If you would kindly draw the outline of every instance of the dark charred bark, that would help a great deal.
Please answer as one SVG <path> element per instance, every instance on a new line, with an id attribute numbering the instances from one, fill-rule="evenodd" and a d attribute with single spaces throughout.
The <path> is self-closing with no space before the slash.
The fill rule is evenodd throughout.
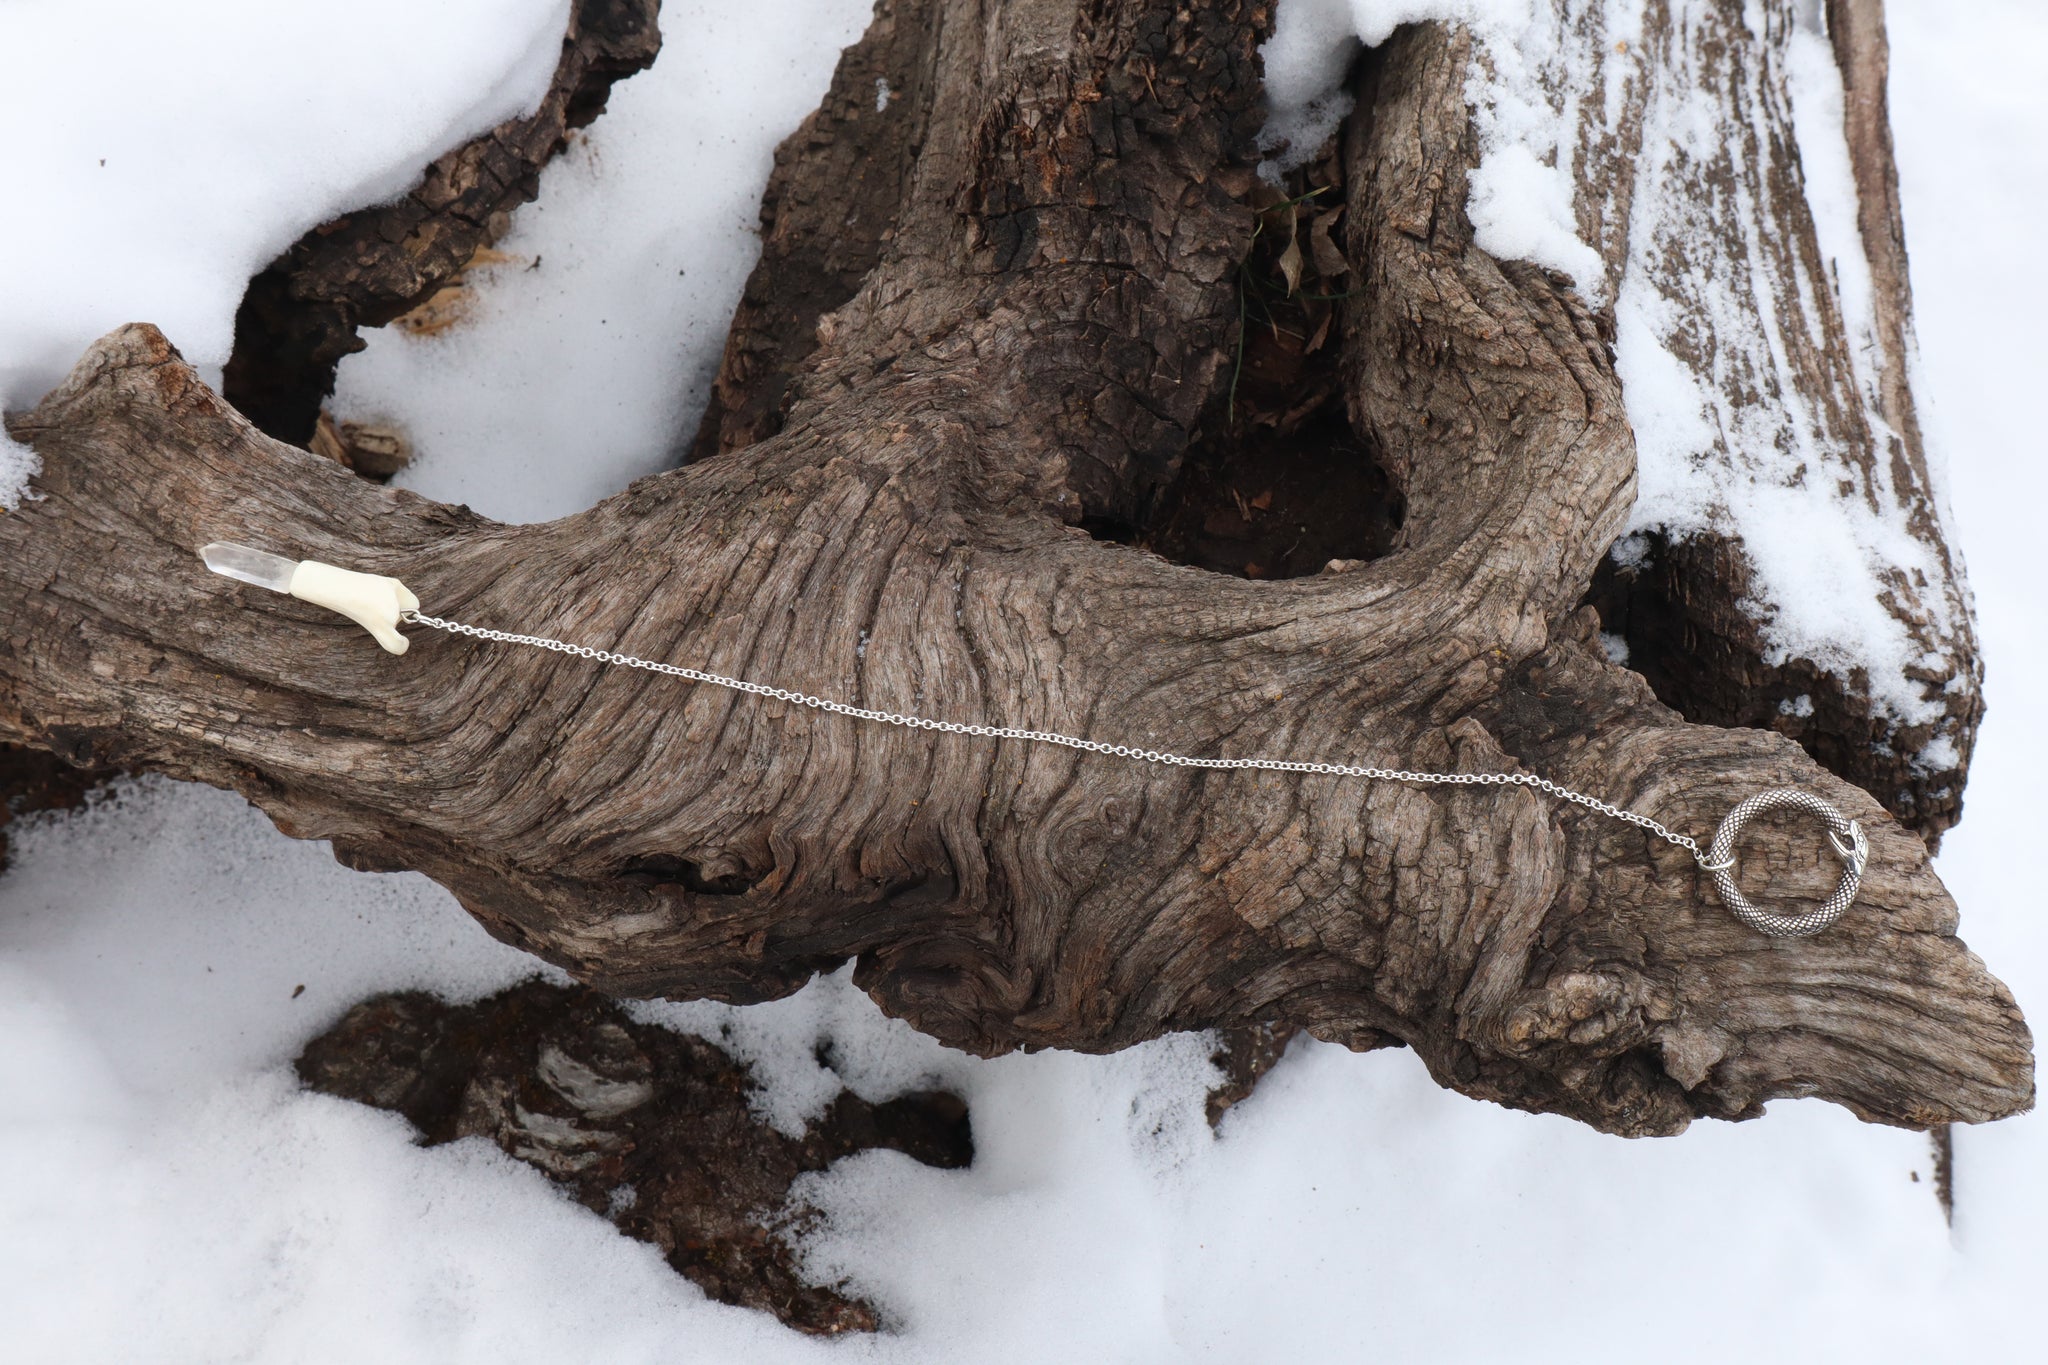
<path id="1" fill-rule="evenodd" d="M 1941 834 L 1960 818 L 1966 749 L 1954 766 L 1924 767 L 1915 758 L 1934 730 L 1915 726 L 1909 733 L 1872 704 L 1868 677 L 1849 676 L 1799 657 L 1774 662 L 1753 615 L 1752 570 L 1738 540 L 1704 533 L 1680 538 L 1644 536 L 1640 561 L 1624 565 L 1609 557 L 1597 568 L 1587 602 L 1599 613 L 1603 629 L 1624 639 L 1629 669 L 1641 674 L 1661 701 L 1697 723 L 1770 729 L 1797 742 L 1819 765 L 1861 787 L 1937 850 Z M 1957 689 L 1946 719 L 1972 742 L 1982 715 L 1981 691 L 1974 685 Z M 1944 687 L 1950 679 L 1935 677 L 1929 683 Z"/>
<path id="2" fill-rule="evenodd" d="M 749 1111 L 747 1069 L 709 1042 L 639 1023 L 595 992 L 530 982 L 473 1005 L 455 1006 L 415 992 L 365 1000 L 307 1046 L 296 1067 L 314 1090 L 403 1113 L 427 1146 L 479 1135 L 548 1176 L 580 1204 L 611 1219 L 624 1233 L 660 1247 L 669 1264 L 719 1301 L 766 1310 L 800 1331 L 825 1334 L 874 1330 L 879 1324 L 874 1308 L 833 1288 L 804 1281 L 786 1236 L 804 1215 L 789 1199 L 794 1181 L 857 1151 L 891 1149 L 938 1168 L 964 1168 L 973 1157 L 965 1102 L 947 1092 L 917 1093 L 874 1105 L 846 1090 L 800 1137 L 786 1136 Z"/>
<path id="3" fill-rule="evenodd" d="M 874 253 L 850 296 L 801 326 L 798 305 L 751 289 L 727 364 L 713 458 L 647 481 L 575 518 L 516 529 L 366 483 L 253 431 L 144 327 L 109 336 L 14 432 L 43 456 L 42 499 L 0 520 L 3 734 L 232 787 L 358 868 L 418 868 L 448 885 L 491 931 L 612 992 L 761 1000 L 845 959 L 882 1007 L 962 1049 L 1118 1048 L 1172 1029 L 1266 1025 L 1367 1047 L 1397 1038 L 1461 1092 L 1633 1134 L 1677 1132 L 1694 1116 L 1752 1117 L 1771 1096 L 1818 1093 L 1884 1123 L 1990 1119 L 2032 1102 L 2031 1040 L 2010 995 L 1967 950 L 1921 840 L 1778 734 L 1687 724 L 1601 651 L 1584 597 L 1634 498 L 1635 452 L 1601 320 L 1560 280 L 1477 250 L 1463 208 L 1474 156 L 1462 33 L 1407 29 L 1371 61 L 1344 156 L 1341 252 L 1355 280 L 1333 331 L 1346 424 L 1404 512 L 1383 556 L 1342 571 L 1259 581 L 1174 563 L 1083 529 L 1143 525 L 1209 442 L 1241 365 L 1242 268 L 1253 243 L 1260 6 L 931 3 L 855 57 L 857 71 L 919 59 L 917 138 L 881 130 L 858 146 L 906 148 L 894 213 L 863 207 L 836 276 L 822 262 L 828 196 L 797 191 L 802 147 L 785 148 L 776 200 L 795 277 L 839 280 Z M 1857 907 L 1815 939 L 1769 941 L 1731 920 L 1683 851 L 1525 790 L 1424 789 L 1320 776 L 1156 769 L 1069 751 L 892 730 L 568 659 L 429 636 L 395 660 L 302 604 L 224 589 L 192 552 L 221 537 L 404 576 L 432 611 L 920 714 L 1059 730 L 1183 752 L 1486 771 L 1523 766 L 1703 837 L 1733 802 L 1767 786 L 1817 791 L 1870 829 L 1874 859 Z M 1741 853 L 1752 886 L 1789 897 L 1824 895 L 1836 863 L 1809 828 L 1759 823 Z M 863 109 L 853 76 L 810 133 L 838 151 Z"/>
<path id="4" fill-rule="evenodd" d="M 650 66 L 659 49 L 658 0 L 575 0 L 552 85 L 533 115 L 506 122 L 434 161 L 415 188 L 394 203 L 357 211 L 312 230 L 252 280 L 237 314 L 234 349 L 224 371 L 222 394 L 263 432 L 301 447 L 312 442 L 321 404 L 332 391 L 336 366 L 343 357 L 363 348 L 357 328 L 384 325 L 429 299 L 506 228 L 511 210 L 537 197 L 540 170 L 564 144 L 570 131 L 590 124 L 604 109 L 612 84 Z"/>

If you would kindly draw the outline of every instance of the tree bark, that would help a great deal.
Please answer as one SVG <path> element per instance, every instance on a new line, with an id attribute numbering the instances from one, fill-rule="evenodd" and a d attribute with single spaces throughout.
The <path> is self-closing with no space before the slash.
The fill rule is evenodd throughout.
<path id="1" fill-rule="evenodd" d="M 1883 1123 L 1993 1119 L 2032 1102 L 2030 1036 L 2010 995 L 1954 935 L 1957 915 L 1917 836 L 1777 733 L 1688 724 L 1603 653 L 1583 597 L 1632 503 L 1635 451 L 1600 318 L 1561 280 L 1477 250 L 1463 208 L 1475 151 L 1464 93 L 1470 41 L 1454 28 L 1407 28 L 1369 61 L 1345 158 L 1345 253 L 1360 285 L 1342 309 L 1340 379 L 1350 423 L 1406 509 L 1391 553 L 1345 572 L 1259 582 L 1173 563 L 1081 528 L 1143 521 L 1229 410 L 1253 207 L 1263 6 L 893 0 L 834 88 L 858 94 L 869 62 L 895 92 L 853 144 L 876 170 L 845 238 L 791 184 L 808 138 L 826 165 L 871 104 L 836 96 L 779 159 L 764 263 L 832 254 L 815 315 L 750 285 L 699 461 L 553 524 L 513 528 L 367 483 L 262 434 L 207 390 L 153 329 L 132 326 L 97 343 L 66 384 L 8 426 L 43 456 L 42 499 L 0 519 L 0 737 L 229 786 L 357 868 L 424 870 L 497 934 L 612 992 L 762 1000 L 846 959 L 882 1008 L 963 1049 L 1118 1048 L 1175 1028 L 1290 1025 L 1358 1048 L 1406 1042 L 1446 1086 L 1629 1134 L 1677 1132 L 1694 1116 L 1753 1117 L 1772 1096 L 1819 1094 Z M 1177 752 L 1483 771 L 1525 767 L 1704 837 L 1732 803 L 1767 786 L 1816 791 L 1870 829 L 1873 859 L 1857 906 L 1815 939 L 1766 940 L 1731 919 L 1683 851 L 1526 790 L 1421 789 L 1322 776 L 1157 769 L 1070 751 L 890 729 L 576 660 L 429 636 L 395 660 L 301 603 L 222 587 L 193 552 L 217 538 L 404 576 L 429 611 L 944 719 L 1047 728 Z M 1741 850 L 1745 877 L 1788 897 L 1824 895 L 1838 869 L 1811 828 L 1760 822 Z"/>
<path id="2" fill-rule="evenodd" d="M 1791 92 L 1786 44 L 1804 20 L 1799 4 L 1645 3 L 1626 39 L 1614 13 L 1570 0 L 1552 0 L 1553 23 L 1597 74 L 1561 116 L 1572 123 L 1581 235 L 1600 249 L 1610 298 L 1632 272 L 1648 305 L 1663 317 L 1668 352 L 1706 398 L 1714 462 L 1741 471 L 1756 446 L 1810 450 L 1825 456 L 1801 471 L 1804 480 L 1832 481 L 1842 502 L 1903 521 L 1928 565 L 1885 565 L 1877 597 L 1901 635 L 1920 715 L 1901 715 L 1852 664 L 1790 653 L 1775 644 L 1757 603 L 1755 557 L 1740 526 L 1651 535 L 1630 563 L 1609 560 L 1597 570 L 1591 598 L 1661 699 L 1698 722 L 1771 728 L 1798 740 L 1822 765 L 1862 787 L 1933 844 L 1957 821 L 1982 708 L 1982 670 L 1961 563 L 1944 536 L 1943 511 L 1911 396 L 1910 289 L 1884 92 L 1887 66 L 1882 0 L 1827 0 L 1826 35 L 1844 86 L 1843 130 L 1857 205 L 1854 242 L 1821 240 Z M 1712 145 L 1666 139 L 1652 156 L 1644 130 L 1711 115 Z M 1843 279 L 1858 264 L 1829 251 L 1858 251 L 1868 272 L 1867 307 L 1847 307 Z"/>

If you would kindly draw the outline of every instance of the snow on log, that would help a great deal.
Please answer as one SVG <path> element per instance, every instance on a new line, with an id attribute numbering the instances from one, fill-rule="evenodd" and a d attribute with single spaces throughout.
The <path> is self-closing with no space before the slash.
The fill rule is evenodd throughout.
<path id="1" fill-rule="evenodd" d="M 1925 449 L 1911 394 L 1910 298 L 1883 92 L 1886 63 L 1881 0 L 1834 0 L 1828 4 L 1556 0 L 1444 0 L 1436 6 L 1353 6 L 1341 0 L 1289 0 L 1267 55 L 1275 86 L 1274 134 L 1304 156 L 1351 106 L 1340 85 L 1360 38 L 1377 44 L 1420 9 L 1468 26 L 1475 39 L 1464 83 L 1479 153 L 1467 205 L 1481 249 L 1568 275 L 1608 332 L 1636 445 L 1639 486 L 1633 511 L 1592 592 L 1614 644 L 1667 702 L 1695 721 L 1778 729 L 1932 840 L 1956 822 L 1982 704 L 1981 673 L 1968 590 L 1950 540 L 1938 467 Z"/>

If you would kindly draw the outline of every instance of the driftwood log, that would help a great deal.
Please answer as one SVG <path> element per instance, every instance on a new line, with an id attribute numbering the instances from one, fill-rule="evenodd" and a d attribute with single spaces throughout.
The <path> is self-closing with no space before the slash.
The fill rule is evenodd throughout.
<path id="1" fill-rule="evenodd" d="M 326 838 L 353 867 L 420 870 L 446 884 L 490 931 L 613 993 L 767 999 L 846 959 L 881 1007 L 962 1049 L 1118 1048 L 1172 1029 L 1260 1024 L 1367 1047 L 1404 1042 L 1456 1090 L 1630 1134 L 1677 1132 L 1696 1116 L 1751 1117 L 1774 1095 L 1820 1095 L 1889 1124 L 1993 1119 L 2032 1102 L 2031 1038 L 2010 995 L 1966 948 L 1920 837 L 1779 733 L 1688 723 L 1602 650 L 1587 592 L 1632 503 L 1635 453 L 1601 319 L 1560 279 L 1477 250 L 1463 208 L 1474 155 L 1461 31 L 1415 26 L 1367 57 L 1337 170 L 1349 291 L 1330 336 L 1337 414 L 1277 423 L 1267 458 L 1340 422 L 1387 486 L 1388 552 L 1345 570 L 1263 581 L 1174 562 L 1141 548 L 1190 468 L 1249 448 L 1228 432 L 1248 351 L 1242 274 L 1261 215 L 1253 170 L 1265 6 L 885 1 L 822 109 L 783 150 L 767 204 L 764 262 L 743 303 L 696 462 L 559 522 L 514 528 L 364 481 L 255 430 L 145 325 L 111 334 L 12 433 L 41 453 L 40 499 L 0 518 L 0 734 L 87 763 L 143 766 L 240 790 L 292 835 Z M 207 576 L 194 550 L 221 538 L 404 576 L 430 611 L 942 718 L 1050 728 L 1154 748 L 1478 771 L 1522 766 L 1703 836 L 1742 795 L 1777 785 L 1817 791 L 1867 826 L 1874 858 L 1859 905 L 1817 938 L 1774 942 L 1737 925 L 1682 850 L 1526 791 L 1423 789 L 1323 777 L 1165 770 L 1053 749 L 896 731 L 579 661 L 427 635 L 396 660 L 332 617 Z M 1741 852 L 1752 895 L 1824 895 L 1838 869 L 1811 827 L 1758 824 Z"/>

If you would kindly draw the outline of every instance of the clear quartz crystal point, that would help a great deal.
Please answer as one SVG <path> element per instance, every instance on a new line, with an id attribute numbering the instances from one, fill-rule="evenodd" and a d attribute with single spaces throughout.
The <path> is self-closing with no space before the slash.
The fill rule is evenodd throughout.
<path id="1" fill-rule="evenodd" d="M 214 572 L 238 581 L 280 593 L 288 592 L 298 563 L 263 551 L 233 543 L 215 542 L 202 547 L 201 555 L 208 568 Z"/>

